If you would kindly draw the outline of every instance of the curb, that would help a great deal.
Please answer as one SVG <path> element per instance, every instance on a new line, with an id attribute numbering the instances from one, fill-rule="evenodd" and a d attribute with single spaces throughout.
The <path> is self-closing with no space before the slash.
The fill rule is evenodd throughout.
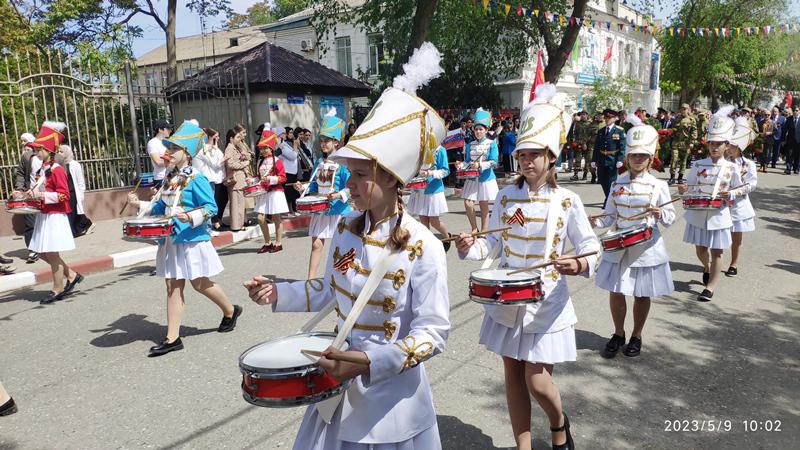
<path id="1" fill-rule="evenodd" d="M 89 274 L 107 271 L 155 260 L 157 251 L 157 245 L 144 244 L 144 246 L 133 250 L 115 253 L 105 256 L 89 258 L 75 262 L 70 262 L 69 266 L 74 270 L 82 274 Z M 0 277 L 0 292 L 10 291 L 21 288 L 51 282 L 52 274 L 49 269 L 41 269 L 36 271 L 26 271 Z M 260 227 L 256 225 L 237 232 L 226 231 L 212 237 L 211 241 L 215 248 L 221 248 L 248 240 L 256 239 L 262 236 Z M 311 220 L 311 215 L 305 215 L 283 220 L 284 232 L 308 227 Z M 271 234 L 275 232 L 274 224 L 269 224 Z"/>

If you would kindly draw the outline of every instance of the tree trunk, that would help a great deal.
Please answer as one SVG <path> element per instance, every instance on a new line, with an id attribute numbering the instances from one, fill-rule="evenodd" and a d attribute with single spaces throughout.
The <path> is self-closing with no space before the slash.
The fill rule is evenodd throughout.
<path id="1" fill-rule="evenodd" d="M 544 40 L 547 53 L 547 63 L 544 69 L 544 77 L 546 82 L 556 83 L 577 38 L 581 27 L 580 22 L 569 23 L 565 30 L 560 42 L 556 42 L 556 38 L 550 30 L 548 22 L 543 16 L 535 21 Z M 588 0 L 574 0 L 571 17 L 583 18 L 586 11 Z M 545 11 L 541 1 L 534 1 L 531 8 Z"/>
<path id="2" fill-rule="evenodd" d="M 413 19 L 411 33 L 408 45 L 405 54 L 399 55 L 395 60 L 393 70 L 395 76 L 400 74 L 402 70 L 402 65 L 407 62 L 414 50 L 418 48 L 428 40 L 428 36 L 432 19 L 438 5 L 438 0 L 417 0 L 415 13 Z"/>
<path id="3" fill-rule="evenodd" d="M 176 29 L 176 12 L 177 0 L 168 0 L 167 26 L 165 30 L 166 38 L 167 64 L 167 84 L 172 85 L 178 81 L 177 72 L 176 39 L 175 33 Z"/>

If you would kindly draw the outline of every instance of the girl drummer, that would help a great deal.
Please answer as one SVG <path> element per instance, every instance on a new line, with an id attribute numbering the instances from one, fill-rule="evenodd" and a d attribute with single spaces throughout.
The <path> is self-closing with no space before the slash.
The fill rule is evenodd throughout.
<path id="1" fill-rule="evenodd" d="M 223 316 L 217 332 L 232 332 L 242 311 L 241 306 L 231 304 L 221 287 L 209 279 L 223 271 L 221 262 L 210 240 L 209 230 L 206 223 L 217 211 L 210 183 L 202 174 L 191 166 L 191 159 L 205 143 L 207 137 L 203 130 L 193 123 L 186 121 L 164 142 L 173 171 L 152 202 L 140 201 L 134 192 L 127 196 L 131 205 L 139 207 L 140 215 L 150 214 L 171 217 L 178 220 L 172 220 L 173 234 L 159 242 L 156 258 L 156 274 L 165 278 L 167 293 L 167 335 L 164 341 L 150 349 L 149 356 L 158 356 L 184 348 L 179 333 L 184 304 L 184 289 L 187 278 L 195 290 L 208 298 L 222 310 Z"/>
<path id="2" fill-rule="evenodd" d="M 724 200 L 734 200 L 741 189 L 741 176 L 735 164 L 724 159 L 724 153 L 733 136 L 735 121 L 728 116 L 735 109 L 731 106 L 722 106 L 712 117 L 709 123 L 706 139 L 709 156 L 692 164 L 686 182 L 678 185 L 678 192 L 682 195 L 688 193 L 711 199 L 720 198 Z M 725 203 L 722 207 L 711 209 L 687 209 L 684 215 L 686 225 L 683 241 L 695 245 L 696 254 L 703 267 L 703 278 L 704 290 L 697 297 L 697 301 L 711 301 L 722 266 L 723 250 L 731 247 L 731 230 L 733 225 L 729 206 Z"/>
<path id="3" fill-rule="evenodd" d="M 467 144 L 465 151 L 465 163 L 456 162 L 456 168 L 461 169 L 467 168 L 481 170 L 478 179 L 468 179 L 464 184 L 462 195 L 466 212 L 472 231 L 478 231 L 474 208 L 475 201 L 479 203 L 481 214 L 481 230 L 486 230 L 489 219 L 489 202 L 495 199 L 498 192 L 498 187 L 493 169 L 498 165 L 499 153 L 497 142 L 486 137 L 487 132 L 491 124 L 491 113 L 479 107 L 475 114 L 475 123 L 473 127 L 475 140 Z"/>
<path id="4" fill-rule="evenodd" d="M 554 164 L 558 159 L 571 118 L 554 99 L 555 87 L 548 83 L 537 88 L 535 100 L 523 112 L 517 146 L 514 152 L 520 173 L 516 183 L 504 188 L 495 200 L 489 228 L 511 226 L 510 230 L 476 239 L 468 234 L 461 234 L 456 242 L 460 258 L 483 259 L 493 251 L 500 251 L 500 267 L 521 268 L 542 262 L 553 263 L 539 273 L 529 272 L 532 278 L 539 276 L 545 295 L 540 302 L 517 306 L 487 305 L 479 340 L 489 350 L 502 356 L 504 366 L 506 398 L 514 437 L 519 449 L 531 449 L 531 408 L 529 395 L 533 396 L 549 419 L 553 449 L 574 449 L 569 421 L 563 410 L 561 396 L 553 380 L 554 364 L 576 360 L 575 324 L 577 320 L 567 286 L 566 275 L 593 275 L 597 255 L 576 258 L 561 258 L 567 239 L 574 245 L 577 255 L 598 251 L 600 246 L 588 220 L 579 196 L 556 185 Z"/>
<path id="5" fill-rule="evenodd" d="M 450 174 L 446 148 L 439 146 L 431 153 L 426 152 L 426 157 L 418 176 L 427 178 L 427 185 L 425 189 L 412 191 L 408 207 L 408 213 L 418 215 L 422 224 L 427 227 L 433 226 L 444 238 L 451 237 L 445 225 L 440 221 L 440 216 L 448 212 L 447 202 L 444 192 L 444 184 L 442 180 Z M 450 247 L 451 243 L 447 241 L 443 243 L 446 252 Z M 460 128 L 460 124 L 456 123 L 449 128 L 455 129 Z"/>
<path id="6" fill-rule="evenodd" d="M 731 206 L 731 216 L 733 224 L 731 235 L 732 240 L 731 251 L 731 263 L 725 274 L 730 277 L 736 276 L 738 272 L 738 262 L 742 243 L 743 233 L 755 231 L 755 213 L 749 198 L 749 193 L 755 190 L 757 183 L 757 172 L 755 162 L 744 157 L 743 152 L 755 138 L 756 132 L 752 130 L 747 117 L 738 117 L 735 121 L 735 126 L 732 139 L 726 150 L 726 159 L 736 164 L 743 183 L 740 196 L 736 198 Z"/>
<path id="7" fill-rule="evenodd" d="M 284 191 L 283 185 L 286 181 L 286 174 L 283 163 L 280 159 L 274 157 L 274 149 L 277 143 L 277 135 L 267 127 L 262 132 L 258 145 L 262 159 L 259 165 L 259 175 L 262 185 L 266 187 L 266 192 L 257 197 L 254 210 L 258 213 L 258 221 L 265 243 L 256 253 L 274 253 L 282 250 L 282 243 L 283 227 L 281 214 L 290 212 Z M 267 219 L 268 214 L 275 227 L 275 236 L 276 244 L 272 244 Z"/>
<path id="8" fill-rule="evenodd" d="M 351 379 L 352 383 L 336 405 L 318 404 L 308 408 L 294 444 L 295 450 L 362 450 L 441 449 L 431 390 L 423 362 L 443 350 L 450 325 L 445 251 L 434 235 L 404 210 L 399 189 L 419 171 L 422 151 L 430 151 L 445 134 L 444 123 L 431 107 L 411 94 L 393 86 L 384 92 L 367 118 L 350 138 L 349 143 L 330 157 L 349 166 L 350 174 L 347 184 L 354 203 L 363 214 L 342 219 L 332 240 L 332 249 L 320 291 L 307 296 L 307 284 L 314 280 L 275 284 L 258 276 L 246 283 L 251 298 L 258 304 L 272 304 L 275 311 L 316 311 L 335 301 L 340 330 L 358 295 L 375 265 L 389 256 L 388 269 L 349 334 L 350 353 L 369 358 L 368 366 L 320 358 L 319 365 L 339 380 Z M 430 56 L 438 66 L 439 52 L 427 42 L 413 54 L 406 67 L 420 65 L 420 59 Z M 328 357 L 341 352 L 332 347 L 322 353 Z M 409 123 L 400 119 L 409 116 L 420 118 Z M 394 86 L 404 86 L 397 79 Z"/>
<path id="9" fill-rule="evenodd" d="M 672 204 L 664 204 L 671 201 L 668 184 L 647 173 L 654 157 L 658 142 L 658 133 L 652 126 L 644 125 L 637 115 L 628 114 L 626 121 L 633 125 L 626 134 L 627 148 L 625 160 L 627 172 L 620 176 L 610 186 L 610 200 L 606 204 L 604 213 L 592 221 L 594 226 L 607 227 L 614 225 L 617 230 L 632 230 L 640 228 L 652 227 L 652 237 L 647 241 L 623 250 L 604 252 L 596 277 L 596 285 L 609 292 L 609 304 L 615 329 L 614 333 L 604 348 L 603 357 L 613 358 L 625 342 L 624 326 L 627 309 L 625 296 L 634 296 L 633 315 L 634 323 L 630 340 L 623 352 L 626 356 L 634 357 L 640 354 L 642 342 L 642 332 L 650 307 L 651 297 L 669 295 L 674 289 L 668 254 L 657 224 L 668 227 L 675 221 L 675 210 Z"/>
<path id="10" fill-rule="evenodd" d="M 300 193 L 307 188 L 307 193 L 325 195 L 329 202 L 329 208 L 322 214 L 313 214 L 309 228 L 309 235 L 311 239 L 311 248 L 308 271 L 308 279 L 315 278 L 324 247 L 325 240 L 332 238 L 337 224 L 342 215 L 349 214 L 352 210 L 348 202 L 349 194 L 346 184 L 350 174 L 346 166 L 327 159 L 331 154 L 339 148 L 344 130 L 345 122 L 336 116 L 336 109 L 332 108 L 323 119 L 320 132 L 320 146 L 324 157 L 316 161 L 312 170 L 313 178 L 308 185 L 298 182 L 294 186 Z"/>
<path id="11" fill-rule="evenodd" d="M 53 281 L 53 288 L 40 303 L 49 304 L 62 299 L 73 291 L 76 285 L 83 280 L 83 276 L 71 269 L 61 257 L 60 252 L 76 249 L 67 215 L 71 212 L 69 187 L 66 171 L 55 159 L 56 152 L 64 137 L 62 132 L 66 127 L 64 123 L 45 121 L 36 139 L 26 145 L 36 151 L 38 157 L 43 163 L 37 174 L 37 183 L 29 192 L 30 196 L 42 202 L 41 213 L 37 214 L 32 237 L 29 246 L 30 251 L 40 254 L 41 258 L 50 265 Z"/>

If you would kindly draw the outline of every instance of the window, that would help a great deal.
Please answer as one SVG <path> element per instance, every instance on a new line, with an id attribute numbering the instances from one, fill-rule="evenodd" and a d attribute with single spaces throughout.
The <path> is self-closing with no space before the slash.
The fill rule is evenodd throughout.
<path id="1" fill-rule="evenodd" d="M 183 69 L 183 78 L 185 79 L 189 78 L 199 72 L 197 67 L 188 67 Z"/>
<path id="2" fill-rule="evenodd" d="M 149 94 L 156 93 L 156 72 L 145 72 L 145 92 Z"/>
<path id="3" fill-rule="evenodd" d="M 343 37 L 336 38 L 336 45 L 337 67 L 338 71 L 349 76 L 352 76 L 351 40 L 349 36 Z"/>
<path id="4" fill-rule="evenodd" d="M 235 47 L 239 45 L 239 43 L 238 38 L 230 38 L 229 41 L 229 47 Z"/>
<path id="5" fill-rule="evenodd" d="M 383 38 L 382 34 L 368 35 L 368 47 L 369 53 L 368 76 L 378 76 L 380 73 L 380 64 L 383 59 L 384 47 Z"/>

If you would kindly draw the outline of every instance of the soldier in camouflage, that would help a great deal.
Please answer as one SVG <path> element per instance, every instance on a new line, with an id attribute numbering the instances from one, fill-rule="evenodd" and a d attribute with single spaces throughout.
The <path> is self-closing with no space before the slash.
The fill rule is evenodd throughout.
<path id="1" fill-rule="evenodd" d="M 684 103 L 681 107 L 681 114 L 675 124 L 672 142 L 672 155 L 670 169 L 670 178 L 667 184 L 673 184 L 676 182 L 675 175 L 677 171 L 678 177 L 677 182 L 680 184 L 683 180 L 683 176 L 689 154 L 696 144 L 698 137 L 698 127 L 696 119 L 691 114 L 691 106 Z"/>
<path id="2" fill-rule="evenodd" d="M 575 152 L 575 158 L 573 167 L 574 173 L 572 180 L 577 180 L 580 169 L 583 170 L 582 180 L 587 180 L 587 175 L 591 170 L 593 183 L 594 183 L 596 178 L 596 172 L 594 168 L 591 168 L 592 152 L 595 137 L 599 126 L 590 120 L 587 111 L 584 110 L 579 113 L 579 119 L 574 124 L 574 136 L 576 145 Z"/>

